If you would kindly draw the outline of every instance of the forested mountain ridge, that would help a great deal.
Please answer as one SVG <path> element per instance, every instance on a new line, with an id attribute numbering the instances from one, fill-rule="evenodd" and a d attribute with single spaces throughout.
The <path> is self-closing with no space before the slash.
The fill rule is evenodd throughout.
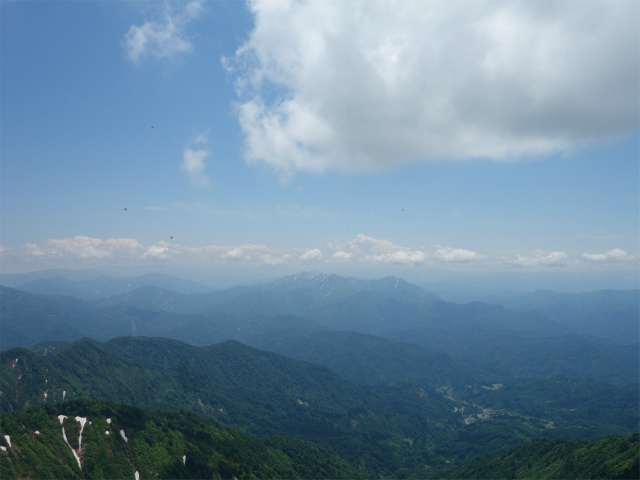
<path id="1" fill-rule="evenodd" d="M 158 478 L 162 479 L 229 478 L 361 478 L 362 474 L 334 453 L 317 445 L 292 438 L 280 437 L 258 438 L 244 435 L 195 414 L 186 412 L 152 412 L 103 400 L 73 400 L 0 416 L 1 449 L 0 454 L 0 478 L 53 478 L 57 479 L 108 478 Z"/>
<path id="2" fill-rule="evenodd" d="M 490 297 L 486 301 L 491 301 L 517 311 L 527 311 L 536 310 L 542 313 L 579 333 L 586 334 L 605 339 L 618 344 L 624 345 L 637 342 L 640 331 L 640 326 L 638 321 L 640 306 L 640 289 L 632 290 L 604 290 L 580 293 L 559 293 L 547 290 L 538 290 L 532 293 L 522 294 L 510 298 Z"/>
<path id="3" fill-rule="evenodd" d="M 54 356 L 39 357 L 26 349 L 14 349 L 1 354 L 1 403 L 3 411 L 59 402 L 71 398 L 106 398 L 143 408 L 160 409 L 186 409 L 221 421 L 245 432 L 263 435 L 292 435 L 332 447 L 353 464 L 360 462 L 370 475 L 389 475 L 402 464 L 413 465 L 428 457 L 433 464 L 445 463 L 445 455 L 452 459 L 450 451 L 436 453 L 431 445 L 434 438 L 449 438 L 463 422 L 437 393 L 409 385 L 392 388 L 369 388 L 350 384 L 323 367 L 254 349 L 235 342 L 227 342 L 209 347 L 194 347 L 173 340 L 136 337 L 114 339 L 103 344 L 87 339 L 76 342 Z"/>
<path id="4" fill-rule="evenodd" d="M 481 302 L 455 305 L 392 276 L 371 282 L 330 275 L 301 273 L 262 285 L 236 287 L 218 292 L 189 294 L 151 285 L 93 302 L 72 297 L 35 295 L 0 286 L 1 313 L 0 404 L 3 411 L 58 404 L 71 398 L 105 398 L 145 409 L 186 410 L 253 434 L 295 436 L 334 450 L 367 477 L 435 478 L 477 456 L 505 451 L 534 437 L 595 440 L 611 434 L 626 435 L 638 431 L 638 345 L 613 344 L 606 335 L 582 336 L 571 324 L 529 309 L 518 311 Z M 633 292 L 593 292 L 577 303 L 601 305 L 596 323 L 602 326 L 634 311 Z M 34 347 L 32 351 L 10 346 Z"/>
<path id="5" fill-rule="evenodd" d="M 452 479 L 469 478 L 496 479 L 566 479 L 577 478 L 622 479 L 634 480 L 640 477 L 639 465 L 640 451 L 639 435 L 637 433 L 626 437 L 610 436 L 594 442 L 535 439 L 505 454 L 478 458 L 461 467 L 445 474 L 444 478 Z"/>
<path id="6" fill-rule="evenodd" d="M 193 347 L 174 340 L 157 338 L 130 337 L 113 339 L 102 344 L 86 338 L 71 344 L 52 345 L 58 353 L 51 355 L 39 345 L 40 356 L 26 349 L 14 349 L 0 354 L 0 403 L 4 412 L 30 406 L 47 405 L 71 398 L 106 398 L 143 408 L 170 410 L 189 410 L 250 433 L 264 435 L 292 435 L 330 447 L 353 465 L 360 465 L 368 475 L 393 475 L 404 467 L 419 476 L 421 462 L 437 467 L 454 466 L 478 455 L 500 451 L 539 435 L 581 438 L 597 438 L 605 433 L 632 433 L 638 426 L 636 395 L 629 391 L 626 399 L 617 388 L 603 384 L 563 384 L 564 390 L 579 388 L 582 394 L 564 404 L 548 404 L 545 399 L 545 387 L 475 384 L 471 389 L 444 387 L 438 392 L 428 386 L 397 382 L 391 387 L 361 387 L 347 382 L 323 367 L 255 349 L 230 341 L 208 347 Z M 602 415 L 590 414 L 588 409 L 594 406 L 603 411 Z M 590 403 L 581 403 L 578 398 L 590 395 Z M 567 409 L 576 411 L 576 415 L 567 415 Z M 617 409 L 625 415 L 609 414 Z M 490 394 L 502 392 L 495 400 Z M 608 397 L 601 392 L 609 387 Z"/>
<path id="7" fill-rule="evenodd" d="M 463 305 L 442 301 L 414 286 L 394 277 L 373 281 L 362 281 L 318 274 L 298 274 L 264 285 L 237 287 L 209 294 L 184 295 L 150 286 L 109 299 L 107 306 L 87 308 L 87 303 L 72 302 L 68 297 L 39 297 L 1 286 L 3 333 L 0 343 L 2 349 L 18 346 L 29 347 L 46 340 L 74 340 L 86 336 L 102 341 L 115 336 L 137 335 L 170 337 L 201 346 L 232 339 L 258 346 L 327 329 L 371 333 L 424 348 L 443 351 L 458 359 L 480 365 L 482 369 L 495 375 L 532 378 L 559 375 L 575 378 L 591 377 L 619 385 L 638 382 L 638 345 L 620 346 L 574 334 L 566 335 L 567 327 L 537 312 L 512 312 L 503 307 L 477 302 Z M 177 313 L 187 307 L 192 310 L 201 310 L 209 313 L 192 314 Z M 241 314 L 236 316 L 215 309 L 226 307 Z M 276 312 L 286 312 L 282 315 L 272 315 Z M 258 312 L 255 316 L 244 315 Z"/>

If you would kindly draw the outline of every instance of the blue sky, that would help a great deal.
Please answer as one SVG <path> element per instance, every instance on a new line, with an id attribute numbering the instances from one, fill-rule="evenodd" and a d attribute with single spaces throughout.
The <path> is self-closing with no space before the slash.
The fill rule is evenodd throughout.
<path id="1" fill-rule="evenodd" d="M 135 266 L 141 269 L 193 272 L 196 277 L 268 277 L 307 269 L 367 277 L 393 274 L 424 282 L 500 274 L 507 278 L 530 276 L 537 287 L 560 284 L 553 279 L 591 279 L 586 288 L 636 288 L 638 283 L 639 235 L 639 7 L 636 1 L 547 1 L 482 2 L 290 1 L 93 2 L 88 1 L 1 1 L 1 213 L 0 252 L 4 274 L 56 268 L 82 269 Z"/>

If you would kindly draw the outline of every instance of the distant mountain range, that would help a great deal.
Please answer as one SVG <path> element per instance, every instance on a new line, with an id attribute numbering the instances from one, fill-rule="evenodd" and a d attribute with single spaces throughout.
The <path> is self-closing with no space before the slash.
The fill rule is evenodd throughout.
<path id="1" fill-rule="evenodd" d="M 155 275 L 123 279 L 105 277 L 72 280 L 52 273 L 45 278 L 8 277 L 21 288 L 0 285 L 0 410 L 6 413 L 31 407 L 60 408 L 71 399 L 104 399 L 147 410 L 187 411 L 249 434 L 294 437 L 337 453 L 359 477 L 441 478 L 479 455 L 501 453 L 534 437 L 595 440 L 611 434 L 626 436 L 640 429 L 638 405 L 640 364 L 638 337 L 639 291 L 599 291 L 573 295 L 542 291 L 493 299 L 495 303 L 453 303 L 393 276 L 373 281 L 304 272 L 263 284 L 239 286 L 217 291 L 172 277 Z M 0 458 L 1 471 L 19 472 L 29 461 L 15 449 Z M 279 442 L 273 459 L 285 473 L 289 447 L 296 452 L 303 446 Z M 203 471 L 246 471 L 226 460 L 219 464 L 198 462 Z M 73 455 L 60 463 L 46 461 L 48 472 L 72 471 Z M 166 448 L 161 455 L 172 457 L 172 472 L 179 477 L 185 473 Z M 495 475 L 486 467 L 501 462 L 495 458 L 471 471 Z M 545 443 L 539 455 L 557 455 L 555 444 Z M 139 462 L 119 457 L 122 473 Z M 147 471 L 166 476 L 165 466 L 155 465 Z M 199 459 L 187 436 L 184 445 Z M 202 437 L 215 431 L 201 424 Z M 622 474 L 634 465 L 625 463 L 623 470 L 606 470 Z M 614 441 L 593 448 L 609 449 Z M 325 460 L 336 467 L 343 460 Z"/>
<path id="2" fill-rule="evenodd" d="M 611 342 L 610 330 L 638 332 L 637 292 L 594 292 L 580 296 L 540 294 L 521 298 L 519 311 L 480 302 L 465 304 L 448 302 L 394 276 L 378 280 L 359 280 L 313 273 L 300 273 L 262 285 L 235 287 L 216 292 L 185 294 L 152 285 L 93 301 L 58 295 L 32 295 L 20 290 L 0 286 L 2 309 L 2 349 L 18 346 L 30 347 L 44 340 L 76 340 L 85 336 L 101 341 L 118 336 L 139 335 L 173 338 L 196 345 L 207 345 L 231 339 L 259 347 L 304 335 L 307 345 L 314 334 L 342 331 L 359 332 L 442 352 L 498 376 L 532 378 L 559 375 L 582 378 L 591 377 L 619 385 L 636 382 L 638 377 L 638 336 L 625 335 L 627 345 L 619 347 Z M 556 320 L 531 308 L 539 296 L 545 307 L 561 305 L 565 312 L 588 311 L 589 304 L 599 308 L 582 327 L 564 317 Z M 593 327 L 596 315 L 598 328 Z M 602 337 L 594 334 L 604 330 Z"/>

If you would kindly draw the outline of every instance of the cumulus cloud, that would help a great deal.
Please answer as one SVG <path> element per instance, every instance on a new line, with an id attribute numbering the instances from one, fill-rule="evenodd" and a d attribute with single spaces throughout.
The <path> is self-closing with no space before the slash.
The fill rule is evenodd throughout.
<path id="1" fill-rule="evenodd" d="M 548 266 L 555 266 L 566 265 L 567 261 L 567 253 L 558 251 L 546 252 L 542 250 L 536 250 L 533 257 L 525 257 L 517 255 L 513 263 L 519 266 L 525 267 Z"/>
<path id="2" fill-rule="evenodd" d="M 589 261 L 608 261 L 623 260 L 629 257 L 623 249 L 616 248 L 600 254 L 593 254 L 585 253 L 581 256 L 585 259 Z"/>
<path id="3" fill-rule="evenodd" d="M 192 51 L 193 45 L 187 37 L 185 31 L 187 24 L 196 19 L 201 15 L 204 9 L 202 0 L 196 0 L 182 5 L 179 11 L 174 11 L 170 3 L 164 2 L 163 18 L 159 21 L 148 21 L 140 26 L 133 24 L 125 35 L 123 44 L 129 59 L 137 64 L 146 57 L 153 57 L 159 59 L 174 59 L 181 55 Z"/>
<path id="4" fill-rule="evenodd" d="M 197 150 L 193 150 L 189 147 L 186 147 L 183 152 L 183 161 L 180 167 L 181 171 L 189 178 L 191 184 L 200 188 L 205 188 L 209 187 L 210 183 L 208 175 L 205 173 L 206 167 L 204 160 L 210 156 L 210 152 L 206 149 Z"/>
<path id="5" fill-rule="evenodd" d="M 234 248 L 229 250 L 223 254 L 223 257 L 231 259 L 241 259 L 244 255 L 244 253 L 242 249 L 238 248 Z"/>
<path id="6" fill-rule="evenodd" d="M 351 260 L 361 262 L 405 264 L 418 264 L 422 263 L 426 260 L 427 255 L 424 251 L 398 246 L 387 240 L 383 239 L 377 239 L 363 234 L 359 234 L 353 239 L 341 244 L 337 244 L 329 243 L 328 248 L 334 251 L 332 258 L 340 261 Z"/>
<path id="7" fill-rule="evenodd" d="M 301 260 L 305 262 L 313 261 L 317 261 L 321 260 L 323 256 L 321 251 L 320 250 L 316 248 L 317 249 L 312 249 L 304 252 L 300 257 Z"/>
<path id="8" fill-rule="evenodd" d="M 290 254 L 278 255 L 280 256 L 269 254 L 264 254 L 259 256 L 260 261 L 266 265 L 279 265 L 284 263 L 290 258 Z"/>
<path id="9" fill-rule="evenodd" d="M 435 252 L 434 256 L 439 259 L 448 262 L 466 262 L 479 259 L 483 257 L 475 252 L 469 250 L 463 249 L 457 249 L 449 247 L 444 247 L 438 246 Z"/>
<path id="10" fill-rule="evenodd" d="M 638 130 L 639 77 L 638 2 L 595 0 L 579 5 L 562 0 L 536 1 L 402 1 L 288 1 L 252 0 L 249 5 L 256 24 L 249 37 L 233 58 L 223 58 L 223 64 L 234 77 L 240 99 L 238 118 L 245 137 L 245 160 L 265 163 L 286 177 L 296 171 L 366 171 L 389 168 L 402 163 L 425 160 L 484 157 L 499 160 L 564 152 Z"/>
<path id="11" fill-rule="evenodd" d="M 48 240 L 44 245 L 29 243 L 17 248 L 3 247 L 3 264 L 28 264 L 32 269 L 35 264 L 45 269 L 60 266 L 75 268 L 100 265 L 169 264 L 173 262 L 182 266 L 231 268 L 235 266 L 262 268 L 277 266 L 300 270 L 310 263 L 330 268 L 337 265 L 356 268 L 360 267 L 437 268 L 488 268 L 546 268 L 553 267 L 576 268 L 607 268 L 633 265 L 637 260 L 637 254 L 630 254 L 619 248 L 609 250 L 604 253 L 584 254 L 537 250 L 528 256 L 517 255 L 513 258 L 493 255 L 484 255 L 468 249 L 437 245 L 422 247 L 398 245 L 388 240 L 360 234 L 351 239 L 343 242 L 328 243 L 324 248 L 288 248 L 280 249 L 258 244 L 221 245 L 211 244 L 193 247 L 162 241 L 149 245 L 143 245 L 135 239 L 125 238 L 102 239 L 84 236 Z"/>
<path id="12" fill-rule="evenodd" d="M 202 188 L 206 188 L 210 186 L 210 182 L 209 177 L 206 172 L 206 166 L 205 161 L 211 154 L 207 148 L 203 148 L 196 150 L 191 148 L 190 144 L 205 145 L 208 143 L 209 130 L 206 130 L 195 135 L 186 146 L 183 152 L 183 160 L 180 166 L 180 170 L 188 177 L 192 185 Z"/>
<path id="13" fill-rule="evenodd" d="M 170 245 L 165 242 L 160 242 L 159 244 L 151 246 L 146 250 L 142 256 L 143 259 L 149 259 L 166 260 L 171 257 Z"/>
<path id="14" fill-rule="evenodd" d="M 78 256 L 82 259 L 101 259 L 109 257 L 113 254 L 106 250 L 96 248 L 93 246 L 87 246 L 82 249 L 78 252 Z"/>
<path id="15" fill-rule="evenodd" d="M 486 258 L 483 256 L 470 250 L 439 246 L 428 248 L 424 247 L 416 248 L 401 246 L 397 245 L 386 239 L 377 239 L 360 233 L 353 239 L 341 244 L 328 243 L 328 248 L 333 251 L 331 258 L 338 261 L 351 261 L 369 263 L 388 263 L 402 265 L 430 265 L 459 262 L 469 262 Z"/>
<path id="16" fill-rule="evenodd" d="M 70 238 L 54 239 L 48 239 L 44 246 L 40 246 L 34 243 L 28 243 L 19 250 L 12 249 L 12 258 L 21 258 L 27 261 L 58 262 L 71 262 L 78 261 L 82 263 L 117 258 L 124 260 L 134 259 L 144 247 L 134 239 L 122 238 L 101 239 L 84 236 L 75 236 Z"/>

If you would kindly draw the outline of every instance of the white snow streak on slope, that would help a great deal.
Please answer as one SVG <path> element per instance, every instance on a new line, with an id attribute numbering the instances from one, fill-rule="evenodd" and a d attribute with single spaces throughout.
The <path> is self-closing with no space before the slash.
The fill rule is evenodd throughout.
<path id="1" fill-rule="evenodd" d="M 86 417 L 80 417 L 79 416 L 75 417 L 76 422 L 77 420 L 81 425 L 81 429 L 79 435 L 79 446 L 78 451 L 82 450 L 81 449 L 82 434 L 85 424 L 87 420 Z"/>
<path id="2" fill-rule="evenodd" d="M 80 459 L 77 453 L 71 446 L 68 441 L 64 427 L 63 422 L 68 416 L 60 415 L 59 414 L 58 419 L 62 427 L 62 432 L 63 438 L 71 450 L 77 462 L 80 469 L 82 468 Z M 84 423 L 86 422 L 86 418 L 80 417 L 76 417 L 75 419 L 81 423 L 80 441 L 81 443 L 81 438 L 82 430 L 84 427 Z M 79 449 L 80 449 L 81 444 L 80 442 Z"/>
<path id="3" fill-rule="evenodd" d="M 5 435 L 4 437 L 6 440 L 9 446 L 10 448 L 11 446 L 11 442 L 10 437 L 9 435 Z"/>

